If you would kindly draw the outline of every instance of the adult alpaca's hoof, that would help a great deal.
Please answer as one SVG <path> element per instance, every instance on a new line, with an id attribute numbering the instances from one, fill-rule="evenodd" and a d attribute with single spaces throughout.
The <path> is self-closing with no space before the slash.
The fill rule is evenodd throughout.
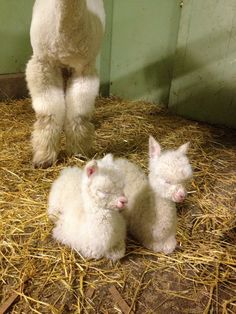
<path id="1" fill-rule="evenodd" d="M 40 162 L 33 161 L 33 166 L 36 170 L 37 168 L 46 169 L 52 166 L 53 162 L 52 161 L 48 161 Z"/>
<path id="2" fill-rule="evenodd" d="M 80 142 L 82 141 L 72 144 L 74 145 L 67 144 L 66 147 L 66 151 L 68 156 L 73 156 L 73 155 L 81 157 L 82 159 L 87 160 L 93 157 L 95 153 L 95 151 L 93 147 L 92 148 L 93 142 L 93 140 L 89 140 L 89 139 L 85 142 L 87 143 Z"/>
<path id="3" fill-rule="evenodd" d="M 41 152 L 37 152 L 34 154 L 33 161 L 33 167 L 36 168 L 40 168 L 44 169 L 48 168 L 54 164 L 57 158 L 57 154 L 55 152 L 50 154 L 50 157 L 47 153 L 46 155 Z"/>

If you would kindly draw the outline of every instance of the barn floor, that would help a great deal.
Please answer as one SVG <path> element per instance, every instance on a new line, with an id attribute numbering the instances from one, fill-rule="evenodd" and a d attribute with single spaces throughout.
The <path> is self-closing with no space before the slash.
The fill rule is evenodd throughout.
<path id="1" fill-rule="evenodd" d="M 54 241 L 51 236 L 52 225 L 46 214 L 47 198 L 51 183 L 55 179 L 62 168 L 69 165 L 83 166 L 84 162 L 79 156 L 68 158 L 62 153 L 57 164 L 48 169 L 33 169 L 31 163 L 30 135 L 34 119 L 34 114 L 28 100 L 0 103 L 1 124 L 0 143 L 0 210 L 1 214 L 0 227 L 1 236 L 0 249 L 0 288 L 0 313 L 79 313 L 176 313 L 236 313 L 236 131 L 214 127 L 170 115 L 166 110 L 154 105 L 142 102 L 127 102 L 112 98 L 108 99 L 98 98 L 94 120 L 96 128 L 96 157 L 101 157 L 104 153 L 111 152 L 118 156 L 124 156 L 137 163 L 147 170 L 147 146 L 149 133 L 158 139 L 165 148 L 172 148 L 191 140 L 189 156 L 194 170 L 194 178 L 191 184 L 189 196 L 183 205 L 178 206 L 178 230 L 177 237 L 179 245 L 172 255 L 157 254 L 143 248 L 129 238 L 127 242 L 127 254 L 122 260 L 114 264 L 106 260 L 85 260 L 76 253 Z"/>

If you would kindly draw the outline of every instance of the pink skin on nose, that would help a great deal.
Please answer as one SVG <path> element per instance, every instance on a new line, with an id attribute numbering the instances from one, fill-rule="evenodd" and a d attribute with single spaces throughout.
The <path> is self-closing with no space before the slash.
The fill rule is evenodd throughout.
<path id="1" fill-rule="evenodd" d="M 117 208 L 122 209 L 125 207 L 128 201 L 126 197 L 124 196 L 122 196 L 118 198 L 117 207 Z"/>
<path id="2" fill-rule="evenodd" d="M 186 191 L 184 189 L 180 189 L 175 193 L 173 194 L 172 198 L 174 202 L 179 203 L 183 202 L 186 196 Z"/>

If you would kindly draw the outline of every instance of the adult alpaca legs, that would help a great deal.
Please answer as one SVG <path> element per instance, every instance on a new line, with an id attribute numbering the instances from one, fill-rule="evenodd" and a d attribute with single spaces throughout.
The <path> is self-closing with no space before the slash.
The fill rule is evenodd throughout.
<path id="1" fill-rule="evenodd" d="M 32 134 L 33 158 L 33 163 L 35 167 L 40 167 L 45 168 L 51 165 L 56 160 L 59 148 L 60 137 L 64 121 L 65 111 L 65 103 L 63 87 L 63 80 L 60 68 L 55 64 L 45 60 L 41 60 L 35 56 L 33 56 L 27 65 L 26 72 L 26 77 L 29 89 L 32 99 L 32 106 L 35 111 L 37 120 L 34 125 L 34 129 Z"/>
<path id="2" fill-rule="evenodd" d="M 95 68 L 92 66 L 81 72 L 81 70 L 74 70 L 71 77 L 68 82 L 66 92 L 66 117 L 65 122 L 66 144 L 66 149 L 69 154 L 80 153 L 86 155 L 92 152 L 92 146 L 94 135 L 94 125 L 90 122 L 94 108 L 95 99 L 98 94 L 99 86 L 99 79 L 96 72 Z"/>

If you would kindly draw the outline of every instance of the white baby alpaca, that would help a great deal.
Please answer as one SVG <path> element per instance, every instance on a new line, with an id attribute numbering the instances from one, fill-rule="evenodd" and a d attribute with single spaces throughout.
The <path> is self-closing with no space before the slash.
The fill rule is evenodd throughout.
<path id="1" fill-rule="evenodd" d="M 186 193 L 184 185 L 192 176 L 192 171 L 186 153 L 188 149 L 188 143 L 181 146 L 176 150 L 167 151 L 162 153 L 161 148 L 157 141 L 152 137 L 149 138 L 149 177 L 147 178 L 145 174 L 139 167 L 124 159 L 117 159 L 113 162 L 120 169 L 120 173 L 125 177 L 125 194 L 129 201 L 128 205 L 124 212 L 125 217 L 128 225 L 128 231 L 144 246 L 157 252 L 161 251 L 167 254 L 172 252 L 176 246 L 176 209 L 175 202 L 181 202 L 185 199 Z"/>
<path id="2" fill-rule="evenodd" d="M 85 257 L 98 259 L 104 257 L 106 257 L 114 261 L 123 257 L 125 253 L 126 225 L 125 220 L 120 212 L 125 207 L 127 200 L 123 193 L 124 185 L 123 181 L 118 172 L 114 169 L 104 169 L 100 168 L 96 161 L 94 160 L 87 164 L 83 170 L 74 167 L 63 170 L 60 176 L 53 184 L 50 192 L 49 199 L 48 214 L 55 222 L 55 227 L 53 231 L 53 237 L 60 242 L 69 246 L 79 252 Z"/>
<path id="3" fill-rule="evenodd" d="M 94 134 L 94 127 L 90 121 L 94 108 L 94 104 L 99 88 L 99 79 L 95 67 L 96 57 L 99 52 L 105 26 L 105 14 L 102 0 L 36 0 L 34 5 L 30 33 L 31 43 L 33 50 L 33 55 L 26 68 L 26 79 L 32 99 L 32 104 L 37 120 L 34 125 L 34 130 L 32 134 L 33 158 L 34 167 L 48 167 L 56 160 L 60 146 L 60 136 L 64 127 L 66 138 L 66 149 L 69 154 L 78 153 L 88 154 L 91 148 Z M 61 73 L 65 70 L 71 74 L 66 83 Z"/>
<path id="4" fill-rule="evenodd" d="M 159 144 L 153 137 L 149 137 L 149 183 L 152 191 L 155 211 L 155 219 L 154 228 L 151 233 L 151 241 L 147 240 L 147 246 L 155 251 L 162 251 L 165 253 L 170 253 L 176 248 L 176 237 L 175 239 L 177 220 L 176 207 L 175 203 L 183 202 L 187 194 L 185 186 L 192 177 L 192 169 L 186 154 L 189 147 L 189 143 L 184 144 L 175 150 L 169 150 L 162 152 Z"/>

